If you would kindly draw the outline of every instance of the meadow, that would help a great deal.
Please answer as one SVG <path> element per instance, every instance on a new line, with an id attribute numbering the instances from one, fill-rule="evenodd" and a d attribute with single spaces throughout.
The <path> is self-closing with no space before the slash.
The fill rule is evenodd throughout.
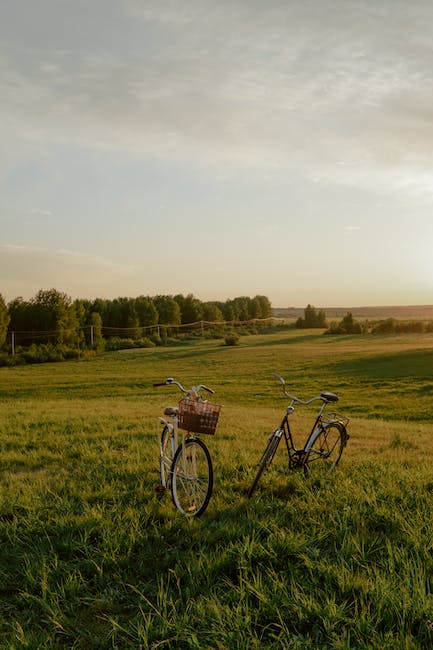
<path id="1" fill-rule="evenodd" d="M 172 346 L 107 353 L 77 361 L 0 369 L 0 648 L 278 649 L 417 649 L 433 647 L 433 437 L 433 335 L 324 336 L 318 331 L 281 330 L 241 338 L 240 346 L 224 346 L 220 340 L 185 341 Z M 169 494 L 158 494 L 158 415 L 179 397 L 174 387 L 152 388 L 152 383 L 170 376 L 190 385 L 200 382 L 210 385 L 223 409 L 216 435 L 205 437 L 214 462 L 215 484 L 209 507 L 199 520 L 186 520 L 174 509 Z M 284 374 L 290 391 L 305 399 L 327 389 L 340 395 L 338 410 L 350 417 L 348 445 L 334 474 L 318 485 L 299 474 L 276 471 L 285 464 L 281 449 L 276 456 L 277 468 L 266 473 L 251 501 L 245 497 L 269 433 L 278 423 L 287 402 L 272 373 Z M 295 411 L 295 438 L 301 445 L 313 413 L 309 407 Z"/>

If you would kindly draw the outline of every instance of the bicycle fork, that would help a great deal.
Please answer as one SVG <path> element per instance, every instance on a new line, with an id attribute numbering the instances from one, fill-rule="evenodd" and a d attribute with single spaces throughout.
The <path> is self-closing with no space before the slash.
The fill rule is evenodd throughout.
<path id="1" fill-rule="evenodd" d="M 160 451 L 160 461 L 161 469 L 165 467 L 166 471 L 161 471 L 161 485 L 163 489 L 170 488 L 171 484 L 172 470 L 172 463 L 177 446 L 177 433 L 174 424 L 161 417 L 158 417 L 163 427 L 163 432 L 166 427 L 168 429 L 168 441 L 161 435 L 159 439 Z"/>

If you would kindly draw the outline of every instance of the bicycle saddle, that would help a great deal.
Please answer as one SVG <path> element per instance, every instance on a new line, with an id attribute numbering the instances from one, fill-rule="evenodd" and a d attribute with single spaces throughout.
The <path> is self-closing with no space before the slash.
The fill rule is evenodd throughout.
<path id="1" fill-rule="evenodd" d="M 324 400 L 328 402 L 337 402 L 339 398 L 337 398 L 339 397 L 335 394 L 327 391 L 320 393 L 320 397 Z"/>
<path id="2" fill-rule="evenodd" d="M 168 416 L 173 416 L 177 415 L 178 411 L 178 407 L 171 407 L 169 406 L 164 409 L 164 414 Z"/>

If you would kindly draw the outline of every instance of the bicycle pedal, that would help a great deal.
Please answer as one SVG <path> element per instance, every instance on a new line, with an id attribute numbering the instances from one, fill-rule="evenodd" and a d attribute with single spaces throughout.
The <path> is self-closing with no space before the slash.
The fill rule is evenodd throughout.
<path id="1" fill-rule="evenodd" d="M 155 486 L 155 492 L 157 493 L 161 493 L 165 492 L 166 487 L 161 484 L 159 484 Z"/>

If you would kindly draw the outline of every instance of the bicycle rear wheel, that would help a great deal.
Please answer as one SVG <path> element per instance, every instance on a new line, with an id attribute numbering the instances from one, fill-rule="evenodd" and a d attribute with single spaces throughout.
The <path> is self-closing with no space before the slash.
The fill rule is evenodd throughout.
<path id="1" fill-rule="evenodd" d="M 347 440 L 347 434 L 344 425 L 338 422 L 331 422 L 322 426 L 317 430 L 312 433 L 305 446 L 304 470 L 307 475 L 314 478 L 322 478 L 327 476 L 336 466 L 340 459 Z"/>
<path id="2" fill-rule="evenodd" d="M 171 428 L 167 425 L 165 425 L 161 433 L 160 448 L 160 467 L 161 485 L 165 488 L 169 488 L 171 483 L 171 470 L 174 456 L 172 432 Z"/>
<path id="3" fill-rule="evenodd" d="M 264 470 L 269 467 L 272 461 L 278 447 L 281 437 L 282 436 L 278 435 L 278 430 L 270 436 L 268 444 L 261 458 L 256 475 L 252 484 L 248 492 L 248 497 L 251 498 L 261 476 Z"/>
<path id="4" fill-rule="evenodd" d="M 172 477 L 171 486 L 173 501 L 177 509 L 186 516 L 201 516 L 207 507 L 212 493 L 213 485 L 213 469 L 210 454 L 205 444 L 198 438 L 189 438 L 180 445 L 175 454 L 172 466 Z"/>

